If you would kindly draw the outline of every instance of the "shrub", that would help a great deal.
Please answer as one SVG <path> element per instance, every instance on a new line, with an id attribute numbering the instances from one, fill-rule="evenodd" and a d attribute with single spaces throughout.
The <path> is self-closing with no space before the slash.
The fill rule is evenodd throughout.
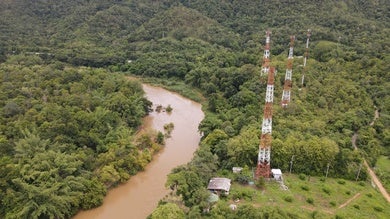
<path id="1" fill-rule="evenodd" d="M 372 198 L 373 195 L 370 193 L 366 194 L 367 197 Z"/>
<path id="2" fill-rule="evenodd" d="M 323 187 L 322 190 L 324 192 L 329 195 L 330 195 L 331 192 L 329 188 L 325 187 Z"/>
<path id="3" fill-rule="evenodd" d="M 346 181 L 344 180 L 338 180 L 337 183 L 342 185 L 346 184 Z"/>
<path id="4" fill-rule="evenodd" d="M 383 210 L 384 209 L 380 206 L 375 206 L 373 207 L 375 211 L 382 212 Z"/>
<path id="5" fill-rule="evenodd" d="M 313 211 L 311 214 L 311 218 L 315 219 L 316 217 L 317 219 L 317 215 L 320 213 L 317 211 Z"/>
<path id="6" fill-rule="evenodd" d="M 256 187 L 260 189 L 264 189 L 265 185 L 265 179 L 262 177 L 260 177 L 256 182 Z"/>
<path id="7" fill-rule="evenodd" d="M 241 194 L 237 192 L 234 192 L 233 194 L 232 192 L 232 196 L 233 200 L 240 199 L 241 198 Z"/>
<path id="8" fill-rule="evenodd" d="M 299 176 L 299 180 L 300 179 L 304 181 L 306 179 L 306 175 L 304 174 L 300 174 Z"/>
<path id="9" fill-rule="evenodd" d="M 169 113 L 171 113 L 173 109 L 171 106 L 172 105 L 168 105 L 166 108 L 166 111 Z"/>
<path id="10" fill-rule="evenodd" d="M 351 194 L 351 191 L 346 191 L 346 194 L 349 195 Z"/>
<path id="11" fill-rule="evenodd" d="M 291 196 L 286 196 L 285 198 L 284 196 L 284 200 L 287 202 L 291 202 L 289 203 L 293 202 L 293 197 Z"/>
<path id="12" fill-rule="evenodd" d="M 164 144 L 164 134 L 160 131 L 159 131 L 156 138 L 156 142 L 159 144 Z"/>
<path id="13" fill-rule="evenodd" d="M 334 201 L 330 201 L 329 203 L 332 207 L 336 206 L 336 202 Z"/>
<path id="14" fill-rule="evenodd" d="M 352 206 L 356 209 L 360 209 L 360 206 L 356 204 Z"/>
<path id="15" fill-rule="evenodd" d="M 242 191 L 241 193 L 241 197 L 246 200 L 251 201 L 253 200 L 254 193 L 251 191 Z"/>
<path id="16" fill-rule="evenodd" d="M 235 191 L 237 192 L 233 192 L 232 191 L 231 196 L 233 200 L 240 199 L 244 199 L 250 201 L 253 199 L 254 193 L 251 191 Z"/>
<path id="17" fill-rule="evenodd" d="M 307 185 L 303 185 L 302 184 L 301 189 L 305 191 L 309 191 L 309 187 Z"/>
<path id="18" fill-rule="evenodd" d="M 222 175 L 225 176 L 229 176 L 230 175 L 230 171 L 225 169 L 224 168 L 221 172 Z"/>
<path id="19" fill-rule="evenodd" d="M 237 175 L 236 180 L 237 182 L 244 185 L 244 184 L 248 184 L 248 183 L 250 179 L 248 176 L 242 174 L 238 174 L 240 175 Z"/>
<path id="20" fill-rule="evenodd" d="M 159 200 L 158 205 L 158 206 L 163 205 L 169 203 L 167 201 L 163 200 Z"/>
<path id="21" fill-rule="evenodd" d="M 312 204 L 314 203 L 314 199 L 310 197 L 306 199 L 307 203 Z"/>
<path id="22" fill-rule="evenodd" d="M 165 135 L 166 137 L 170 137 L 171 135 L 171 133 L 174 128 L 174 124 L 171 122 L 172 123 L 165 124 L 164 127 Z"/>

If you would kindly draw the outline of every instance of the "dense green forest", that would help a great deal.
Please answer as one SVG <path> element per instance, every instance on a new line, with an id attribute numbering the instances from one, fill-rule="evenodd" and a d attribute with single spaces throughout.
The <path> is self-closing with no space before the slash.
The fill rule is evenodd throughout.
<path id="1" fill-rule="evenodd" d="M 205 197 L 204 187 L 216 171 L 230 170 L 234 166 L 256 166 L 265 91 L 265 80 L 259 77 L 266 30 L 271 30 L 271 63 L 278 71 L 275 82 L 272 155 L 272 166 L 288 171 L 290 158 L 295 155 L 293 173 L 323 176 L 329 164 L 329 176 L 354 180 L 363 157 L 373 166 L 380 155 L 390 156 L 390 39 L 390 6 L 386 0 L 301 1 L 225 0 L 167 0 L 65 1 L 43 0 L 0 0 L 0 30 L 1 118 L 0 135 L 1 165 L 0 176 L 1 218 L 68 218 L 78 210 L 99 206 L 106 189 L 126 180 L 133 174 L 144 167 L 158 147 L 151 136 L 143 136 L 138 142 L 133 136 L 143 117 L 147 114 L 150 104 L 144 97 L 139 83 L 125 80 L 122 73 L 163 79 L 172 83 L 184 83 L 201 92 L 207 99 L 204 105 L 206 116 L 199 127 L 204 136 L 199 149 L 190 163 L 175 169 L 169 177 L 167 185 L 175 188 L 194 219 L 203 212 Z M 281 97 L 290 34 L 296 36 L 293 76 L 292 102 L 286 110 L 277 105 Z M 307 28 L 312 32 L 305 84 L 300 86 Z M 204 217 L 223 217 L 225 210 L 220 208 Z M 354 150 L 350 139 L 354 133 L 358 134 L 357 145 L 362 150 Z M 260 215 L 272 214 L 285 217 L 285 211 L 274 209 Z M 371 127 L 375 109 L 379 111 L 380 116 Z M 160 207 L 174 211 L 178 209 L 170 204 Z M 359 178 L 364 181 L 367 177 L 364 169 Z"/>
<path id="2" fill-rule="evenodd" d="M 0 64 L 1 86 L 1 105 L 2 111 L 0 131 L 1 157 L 1 214 L 8 218 L 68 218 L 80 209 L 87 209 L 100 205 L 107 189 L 129 179 L 131 175 L 143 169 L 151 159 L 153 154 L 160 146 L 153 140 L 154 136 L 146 133 L 136 137 L 134 135 L 144 116 L 148 113 L 151 103 L 143 97 L 143 91 L 140 83 L 127 80 L 123 75 L 110 73 L 103 69 L 75 68 L 57 61 L 46 64 L 37 56 L 16 55 L 8 58 L 5 63 Z"/>

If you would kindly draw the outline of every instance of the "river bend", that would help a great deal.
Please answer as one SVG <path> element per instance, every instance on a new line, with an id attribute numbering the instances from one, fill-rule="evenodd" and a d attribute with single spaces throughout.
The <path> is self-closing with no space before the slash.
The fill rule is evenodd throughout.
<path id="1" fill-rule="evenodd" d="M 174 167 L 187 163 L 192 159 L 194 153 L 198 146 L 201 136 L 198 130 L 198 125 L 204 116 L 200 104 L 185 98 L 177 94 L 164 89 L 147 85 L 143 85 L 147 98 L 153 102 L 154 110 L 157 105 L 167 106 L 170 105 L 173 109 L 171 114 L 164 112 L 158 113 L 154 111 L 144 119 L 144 127 L 163 131 L 163 126 L 168 123 L 174 123 L 174 129 L 171 134 L 171 138 L 167 139 L 164 149 L 159 152 L 147 166 L 144 171 L 139 173 L 134 176 L 126 183 L 114 189 L 110 190 L 105 198 L 102 206 L 88 211 L 84 211 L 77 214 L 73 219 L 142 219 L 147 217 L 157 206 L 159 200 L 170 192 L 164 186 L 167 176 Z"/>

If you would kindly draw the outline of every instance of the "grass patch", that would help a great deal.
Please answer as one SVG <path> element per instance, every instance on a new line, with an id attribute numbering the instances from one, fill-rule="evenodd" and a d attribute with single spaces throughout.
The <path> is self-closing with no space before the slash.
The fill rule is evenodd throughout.
<path id="1" fill-rule="evenodd" d="M 362 184 L 358 182 L 331 178 L 327 178 L 326 181 L 321 181 L 321 177 L 311 177 L 309 181 L 300 179 L 300 175 L 290 174 L 284 177 L 285 184 L 290 189 L 282 190 L 279 184 L 275 182 L 266 180 L 264 189 L 259 189 L 254 185 L 242 185 L 237 182 L 232 183 L 230 194 L 227 198 L 227 203 L 233 203 L 236 197 L 240 197 L 240 201 L 234 204 L 240 205 L 249 204 L 259 208 L 277 208 L 282 209 L 294 215 L 300 215 L 300 218 L 313 218 L 313 213 L 318 218 L 335 218 L 337 214 L 337 218 L 387 218 L 387 212 L 390 212 L 390 207 L 381 195 L 367 183 Z M 345 203 L 358 193 L 361 194 L 345 206 L 341 208 L 338 208 Z"/>
<path id="2" fill-rule="evenodd" d="M 390 192 L 390 158 L 387 156 L 380 156 L 377 161 L 376 164 L 375 171 L 376 175 L 380 178 L 383 185 L 389 194 Z"/>
<path id="3" fill-rule="evenodd" d="M 234 200 L 240 199 L 238 200 L 251 201 L 252 201 L 256 193 L 256 192 L 249 188 L 245 189 L 233 191 L 229 197 L 232 196 L 230 197 Z"/>
<path id="4" fill-rule="evenodd" d="M 385 172 L 389 174 L 390 174 L 390 161 L 389 157 L 385 156 L 380 156 L 377 161 L 376 166 L 376 167 L 381 169 Z"/>

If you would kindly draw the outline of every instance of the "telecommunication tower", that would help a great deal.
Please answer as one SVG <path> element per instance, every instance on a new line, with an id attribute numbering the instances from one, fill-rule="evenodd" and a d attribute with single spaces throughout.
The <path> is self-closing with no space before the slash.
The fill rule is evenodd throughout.
<path id="1" fill-rule="evenodd" d="M 309 50 L 309 42 L 311 34 L 311 30 L 309 29 L 308 28 L 307 35 L 306 48 L 304 57 L 303 70 L 302 78 L 301 83 L 302 88 L 304 85 L 304 81 L 306 68 L 306 64 L 308 56 Z"/>
<path id="2" fill-rule="evenodd" d="M 257 168 L 256 170 L 255 177 L 258 178 L 260 177 L 269 178 L 270 176 L 271 144 L 272 140 L 272 113 L 274 85 L 275 68 L 270 66 L 269 70 L 267 84 L 264 112 L 262 126 L 262 131 L 259 148 Z"/>
<path id="3" fill-rule="evenodd" d="M 288 103 L 289 104 L 291 96 L 292 80 L 292 74 L 293 54 L 293 50 L 294 46 L 295 36 L 290 36 L 290 46 L 288 56 L 286 71 L 285 78 L 284 86 L 283 90 L 282 99 L 281 103 L 282 107 L 287 107 Z"/>
<path id="4" fill-rule="evenodd" d="M 268 75 L 270 67 L 270 36 L 271 32 L 270 31 L 266 31 L 266 43 L 264 49 L 263 60 L 261 72 L 261 76 L 265 76 Z"/>
<path id="5" fill-rule="evenodd" d="M 255 174 L 255 178 L 263 177 L 269 179 L 270 175 L 271 141 L 272 141 L 272 109 L 274 93 L 274 84 L 275 68 L 270 66 L 270 31 L 266 31 L 266 45 L 264 51 L 263 63 L 262 70 L 262 75 L 268 74 L 267 83 L 265 102 L 263 117 L 262 126 L 262 132 L 261 136 L 260 141 L 257 166 Z"/>

